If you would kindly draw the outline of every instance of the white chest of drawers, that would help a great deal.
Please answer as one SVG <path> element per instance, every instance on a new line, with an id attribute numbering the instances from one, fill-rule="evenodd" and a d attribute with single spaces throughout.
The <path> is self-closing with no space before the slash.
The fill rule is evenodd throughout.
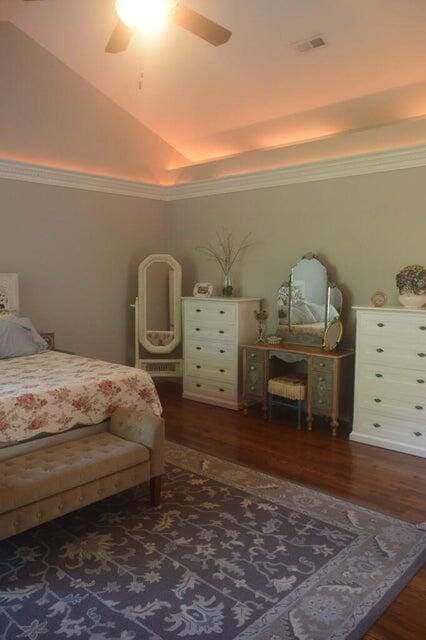
<path id="1" fill-rule="evenodd" d="M 366 443 L 420 456 L 426 457 L 426 310 L 410 310 L 399 307 L 373 308 L 357 307 L 357 330 L 354 423 L 351 440 Z"/>
<path id="2" fill-rule="evenodd" d="M 184 373 L 183 380 L 183 397 L 236 410 L 242 407 L 242 360 L 240 344 L 256 340 L 257 325 L 253 311 L 260 308 L 261 298 L 202 298 L 183 297 L 183 306 Z"/>

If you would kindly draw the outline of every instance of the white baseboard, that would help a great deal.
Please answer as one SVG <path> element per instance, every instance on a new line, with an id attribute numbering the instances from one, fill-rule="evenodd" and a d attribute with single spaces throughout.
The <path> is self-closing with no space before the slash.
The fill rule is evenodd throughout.
<path id="1" fill-rule="evenodd" d="M 382 448 L 389 449 L 403 453 L 414 455 L 422 457 L 426 457 L 426 451 L 422 448 L 385 439 L 380 438 L 376 438 L 373 436 L 357 433 L 350 433 L 350 440 L 356 442 L 370 445 Z"/>
<path id="2" fill-rule="evenodd" d="M 237 411 L 242 409 L 242 404 L 241 402 L 222 400 L 218 401 L 217 399 L 212 397 L 195 394 L 190 393 L 185 391 L 182 395 L 183 398 L 198 402 L 216 406 L 226 408 Z"/>

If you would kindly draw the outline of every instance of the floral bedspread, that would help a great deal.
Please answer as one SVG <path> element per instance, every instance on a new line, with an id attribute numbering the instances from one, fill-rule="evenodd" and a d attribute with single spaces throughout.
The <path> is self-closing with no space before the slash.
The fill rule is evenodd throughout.
<path id="1" fill-rule="evenodd" d="M 151 377 L 145 371 L 102 361 L 51 351 L 31 356 L 0 360 L 0 443 L 10 443 L 22 441 L 44 433 L 56 433 L 65 431 L 76 425 L 85 425 L 96 424 L 108 418 L 117 407 L 121 407 L 140 410 L 149 409 L 157 415 L 161 415 L 161 405 Z"/>

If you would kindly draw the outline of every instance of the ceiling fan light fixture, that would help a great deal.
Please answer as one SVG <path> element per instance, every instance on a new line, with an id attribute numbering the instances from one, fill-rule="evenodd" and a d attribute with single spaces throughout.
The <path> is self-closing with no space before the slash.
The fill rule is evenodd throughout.
<path id="1" fill-rule="evenodd" d="M 173 0 L 116 0 L 116 10 L 119 17 L 125 25 L 131 28 L 135 28 L 144 32 L 152 32 L 160 30 L 166 23 L 170 15 L 176 4 Z"/>

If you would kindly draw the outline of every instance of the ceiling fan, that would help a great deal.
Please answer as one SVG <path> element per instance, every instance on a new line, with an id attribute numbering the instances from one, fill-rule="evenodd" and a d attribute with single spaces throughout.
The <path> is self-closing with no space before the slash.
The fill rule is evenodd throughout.
<path id="1" fill-rule="evenodd" d="M 154 27 L 159 26 L 170 18 L 174 23 L 216 47 L 226 43 L 230 39 L 232 32 L 195 11 L 181 4 L 175 0 L 116 0 L 116 8 L 119 19 L 104 50 L 108 53 L 116 53 L 125 51 L 128 47 L 132 37 L 138 28 L 142 29 L 146 25 Z"/>

